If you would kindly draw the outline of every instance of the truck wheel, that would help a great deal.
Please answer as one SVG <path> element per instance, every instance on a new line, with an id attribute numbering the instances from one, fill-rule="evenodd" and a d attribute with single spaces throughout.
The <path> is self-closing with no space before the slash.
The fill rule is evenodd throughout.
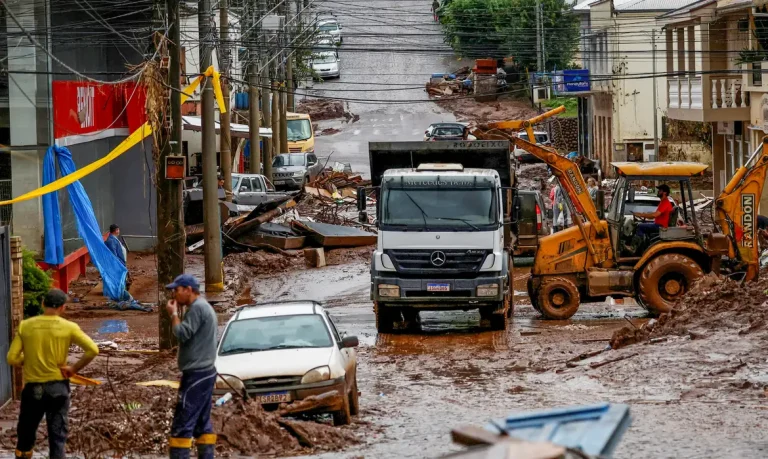
<path id="1" fill-rule="evenodd" d="M 704 275 L 702 268 L 690 257 L 680 254 L 662 254 L 651 260 L 643 269 L 640 276 L 638 285 L 639 291 L 639 298 L 644 307 L 656 315 L 670 311 L 674 303 L 690 290 L 696 280 Z"/>
<path id="2" fill-rule="evenodd" d="M 580 294 L 575 284 L 571 281 L 565 278 L 554 277 L 543 280 L 537 296 L 539 311 L 543 316 L 549 319 L 560 320 L 564 320 L 573 316 L 578 309 L 580 302 Z"/>
<path id="3" fill-rule="evenodd" d="M 378 302 L 374 302 L 374 311 L 376 324 L 376 328 L 379 333 L 392 333 L 394 324 L 394 315 L 390 308 L 382 306 Z"/>
<path id="4" fill-rule="evenodd" d="M 538 305 L 538 296 L 536 292 L 534 292 L 533 285 L 533 277 L 529 276 L 527 283 L 527 289 L 530 301 L 532 306 L 537 312 L 542 313 Z"/>
<path id="5" fill-rule="evenodd" d="M 503 307 L 503 303 L 496 306 L 491 306 L 480 308 L 480 323 L 481 327 L 488 327 L 494 330 L 505 330 L 507 325 L 507 315 L 504 313 L 495 313 Z"/>

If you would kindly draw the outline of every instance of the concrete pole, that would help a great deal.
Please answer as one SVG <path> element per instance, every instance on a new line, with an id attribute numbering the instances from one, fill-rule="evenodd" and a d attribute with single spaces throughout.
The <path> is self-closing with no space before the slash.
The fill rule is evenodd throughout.
<path id="1" fill-rule="evenodd" d="M 272 90 L 272 101 L 271 106 L 273 142 L 274 155 L 287 152 L 287 150 L 282 150 L 281 137 L 280 132 L 282 125 L 281 126 L 280 105 L 280 95 L 278 91 L 277 65 L 276 61 L 272 65 L 272 69 L 271 74 L 272 78 L 271 82 Z"/>
<path id="2" fill-rule="evenodd" d="M 251 32 L 247 38 L 249 42 L 249 122 L 250 130 L 249 134 L 250 146 L 250 172 L 258 174 L 262 172 L 261 167 L 262 158 L 259 133 L 260 129 L 258 65 L 258 42 L 260 26 L 255 25 L 260 17 L 260 9 L 256 7 L 255 3 L 251 1 L 250 6 Z"/>
<path id="3" fill-rule="evenodd" d="M 272 124 L 271 96 L 270 98 L 271 90 L 268 66 L 262 70 L 260 84 L 261 100 L 263 124 L 264 128 L 271 128 Z M 268 163 L 270 172 L 271 174 L 271 165 L 274 152 L 273 151 L 273 142 L 272 138 L 265 138 L 263 154 L 265 158 L 265 171 Z M 271 179 L 271 175 L 267 177 Z"/>
<path id="4" fill-rule="evenodd" d="M 537 65 L 537 72 L 543 72 L 542 46 L 541 33 L 541 9 L 540 0 L 536 0 L 535 6 L 536 10 L 535 12 L 536 26 L 536 43 Z"/>
<path id="5" fill-rule="evenodd" d="M 227 201 L 232 201 L 232 179 L 231 181 L 232 167 L 230 121 L 231 117 L 230 112 L 230 87 L 228 77 L 230 76 L 229 55 L 230 50 L 228 33 L 229 29 L 228 20 L 228 6 L 229 0 L 219 0 L 220 24 L 220 42 L 219 53 L 220 71 L 224 77 L 221 80 L 222 86 L 222 90 L 226 111 L 225 113 L 220 113 L 220 157 L 221 169 Z"/>
<path id="6" fill-rule="evenodd" d="M 223 291 L 223 275 L 222 252 L 218 195 L 216 144 L 214 109 L 214 96 L 212 82 L 212 78 L 205 78 L 202 83 L 201 102 L 203 190 L 204 231 L 205 293 L 219 292 Z M 202 72 L 212 64 L 212 45 L 213 31 L 211 26 L 212 14 L 210 0 L 198 0 L 198 14 L 200 45 L 199 55 Z"/>
<path id="7" fill-rule="evenodd" d="M 164 287 L 184 271 L 185 251 L 184 225 L 182 207 L 182 191 L 181 182 L 176 180 L 166 180 L 162 168 L 157 175 L 156 191 L 157 195 L 156 213 L 157 217 L 157 243 L 156 247 L 159 309 L 158 320 L 160 349 L 167 350 L 176 346 L 176 340 L 172 330 L 171 318 L 164 307 L 166 302 L 172 298 Z M 181 156 L 182 128 L 180 91 L 181 81 L 181 59 L 179 13 L 179 0 L 166 0 L 167 23 L 170 24 L 168 46 L 169 60 L 170 110 L 170 126 L 157 135 L 170 135 L 170 142 L 159 142 L 163 146 L 158 167 L 164 168 L 164 158 L 169 155 Z"/>

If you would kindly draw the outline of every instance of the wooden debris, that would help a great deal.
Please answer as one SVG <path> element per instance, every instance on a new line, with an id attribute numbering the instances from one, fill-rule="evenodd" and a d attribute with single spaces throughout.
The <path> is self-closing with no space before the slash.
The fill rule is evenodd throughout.
<path id="1" fill-rule="evenodd" d="M 304 254 L 305 258 L 310 266 L 318 268 L 326 266 L 325 254 L 323 248 L 308 248 L 304 250 Z"/>

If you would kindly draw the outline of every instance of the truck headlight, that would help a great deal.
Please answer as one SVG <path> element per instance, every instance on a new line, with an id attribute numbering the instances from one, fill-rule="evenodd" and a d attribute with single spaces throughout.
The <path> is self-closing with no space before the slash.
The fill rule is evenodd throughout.
<path id="1" fill-rule="evenodd" d="M 230 390 L 241 391 L 244 389 L 244 384 L 242 380 L 234 376 L 228 375 L 221 375 L 217 377 L 215 385 L 216 389 Z"/>
<path id="2" fill-rule="evenodd" d="M 300 177 L 304 175 L 305 174 L 301 171 L 298 171 L 291 174 L 295 177 Z"/>
<path id="3" fill-rule="evenodd" d="M 481 269 L 489 269 L 494 266 L 495 260 L 495 255 L 491 253 L 487 255 L 482 266 L 481 265 Z"/>
<path id="4" fill-rule="evenodd" d="M 387 254 L 382 254 L 381 257 L 381 262 L 383 267 L 387 269 L 394 269 L 394 267 L 393 263 L 390 258 Z"/>
<path id="5" fill-rule="evenodd" d="M 329 380 L 330 378 L 330 368 L 327 366 L 323 366 L 311 370 L 302 377 L 301 384 L 309 384 Z"/>
<path id="6" fill-rule="evenodd" d="M 494 296 L 498 295 L 499 288 L 498 284 L 487 284 L 479 285 L 476 290 L 477 290 L 477 296 L 480 297 L 490 296 Z"/>
<path id="7" fill-rule="evenodd" d="M 395 285 L 385 284 L 379 284 L 378 289 L 379 295 L 383 297 L 400 297 L 399 286 Z"/>

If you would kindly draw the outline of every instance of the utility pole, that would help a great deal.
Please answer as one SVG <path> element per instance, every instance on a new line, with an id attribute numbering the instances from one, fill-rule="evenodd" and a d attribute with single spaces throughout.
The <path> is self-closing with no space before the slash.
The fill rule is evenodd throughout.
<path id="1" fill-rule="evenodd" d="M 204 241 L 205 281 L 205 293 L 223 292 L 223 274 L 220 217 L 218 198 L 218 193 L 214 114 L 214 99 L 212 78 L 206 77 L 202 81 L 201 102 L 203 191 Z M 205 71 L 212 63 L 213 36 L 211 0 L 198 0 L 198 20 L 200 47 L 199 56 L 201 71 Z"/>
<path id="2" fill-rule="evenodd" d="M 261 167 L 262 159 L 260 143 L 259 84 L 258 63 L 258 43 L 260 26 L 256 24 L 260 17 L 260 13 L 254 4 L 254 0 L 250 0 L 250 15 L 251 20 L 250 27 L 251 31 L 247 38 L 249 42 L 249 92 L 250 158 L 250 172 L 258 174 L 262 172 Z"/>
<path id="3" fill-rule="evenodd" d="M 285 0 L 280 7 L 282 19 L 280 21 L 280 27 L 277 34 L 279 46 L 278 57 L 278 68 L 280 85 L 279 92 L 280 120 L 280 145 L 282 152 L 288 152 L 287 127 L 286 69 L 287 51 L 287 45 L 286 4 Z"/>
<path id="4" fill-rule="evenodd" d="M 542 66 L 542 71 L 546 71 L 547 67 L 546 50 L 545 28 L 544 25 L 544 5 L 539 2 L 539 14 L 541 37 L 541 55 L 543 67 Z"/>
<path id="5" fill-rule="evenodd" d="M 226 197 L 226 201 L 232 201 L 232 182 L 231 178 L 232 170 L 230 121 L 230 84 L 229 86 L 230 61 L 229 57 L 230 49 L 228 39 L 229 28 L 228 19 L 229 8 L 228 7 L 229 0 L 219 0 L 220 24 L 220 39 L 219 56 L 220 70 L 223 76 L 221 81 L 222 85 L 222 93 L 226 110 L 220 113 L 220 155 L 221 171 L 224 182 L 224 186 Z"/>
<path id="6" fill-rule="evenodd" d="M 543 72 L 543 64 L 541 32 L 541 7 L 540 0 L 536 0 L 535 6 L 536 34 L 536 42 L 537 64 L 537 72 Z"/>
<path id="7" fill-rule="evenodd" d="M 652 77 L 653 85 L 653 103 L 654 111 L 653 109 L 654 123 L 654 149 L 655 161 L 659 161 L 659 150 L 658 127 L 658 116 L 657 111 L 658 107 L 657 98 L 657 86 L 656 75 L 657 71 L 656 66 L 656 45 L 655 43 L 656 39 L 655 35 L 656 33 L 656 29 L 652 29 L 652 65 L 653 79 Z"/>
<path id="8" fill-rule="evenodd" d="M 295 85 L 293 79 L 293 61 L 295 57 L 295 47 L 294 50 L 287 51 L 286 74 L 287 109 L 294 113 L 295 109 L 294 91 Z M 299 13 L 298 3 L 297 2 L 296 16 L 293 15 L 291 6 L 288 7 L 289 15 L 293 24 L 290 28 L 291 32 L 287 34 L 287 43 L 292 43 L 296 35 L 293 31 L 297 29 L 297 25 L 299 22 L 299 18 L 297 17 Z"/>
<path id="9" fill-rule="evenodd" d="M 171 318 L 163 305 L 171 298 L 164 286 L 172 282 L 174 278 L 184 272 L 185 252 L 185 238 L 182 205 L 182 194 L 181 181 L 166 179 L 164 173 L 165 156 L 181 156 L 182 129 L 181 108 L 181 63 L 179 0 L 165 0 L 167 22 L 170 26 L 168 34 L 167 47 L 169 58 L 168 82 L 170 87 L 169 101 L 170 123 L 165 117 L 163 128 L 154 135 L 169 136 L 170 142 L 161 141 L 160 161 L 156 165 L 156 187 L 157 203 L 156 207 L 157 243 L 156 247 L 159 307 L 158 325 L 159 329 L 159 348 L 165 350 L 176 346 L 176 340 L 172 330 Z"/>
<path id="10" fill-rule="evenodd" d="M 263 123 L 262 123 L 265 128 L 271 128 L 272 124 L 271 95 L 271 83 L 269 77 L 269 66 L 262 68 L 260 83 L 261 100 Z M 271 166 L 274 153 L 273 148 L 273 141 L 272 136 L 268 138 L 265 138 L 263 155 L 264 157 L 265 171 L 265 175 L 271 180 L 272 167 Z"/>
<path id="11" fill-rule="evenodd" d="M 280 109 L 280 103 L 279 84 L 277 76 L 278 58 L 276 58 L 271 65 L 271 75 L 272 99 L 271 103 L 272 127 L 272 136 L 274 152 L 275 156 L 281 153 L 287 153 L 287 150 L 282 150 L 282 147 L 280 131 L 282 127 L 281 122 Z"/>

